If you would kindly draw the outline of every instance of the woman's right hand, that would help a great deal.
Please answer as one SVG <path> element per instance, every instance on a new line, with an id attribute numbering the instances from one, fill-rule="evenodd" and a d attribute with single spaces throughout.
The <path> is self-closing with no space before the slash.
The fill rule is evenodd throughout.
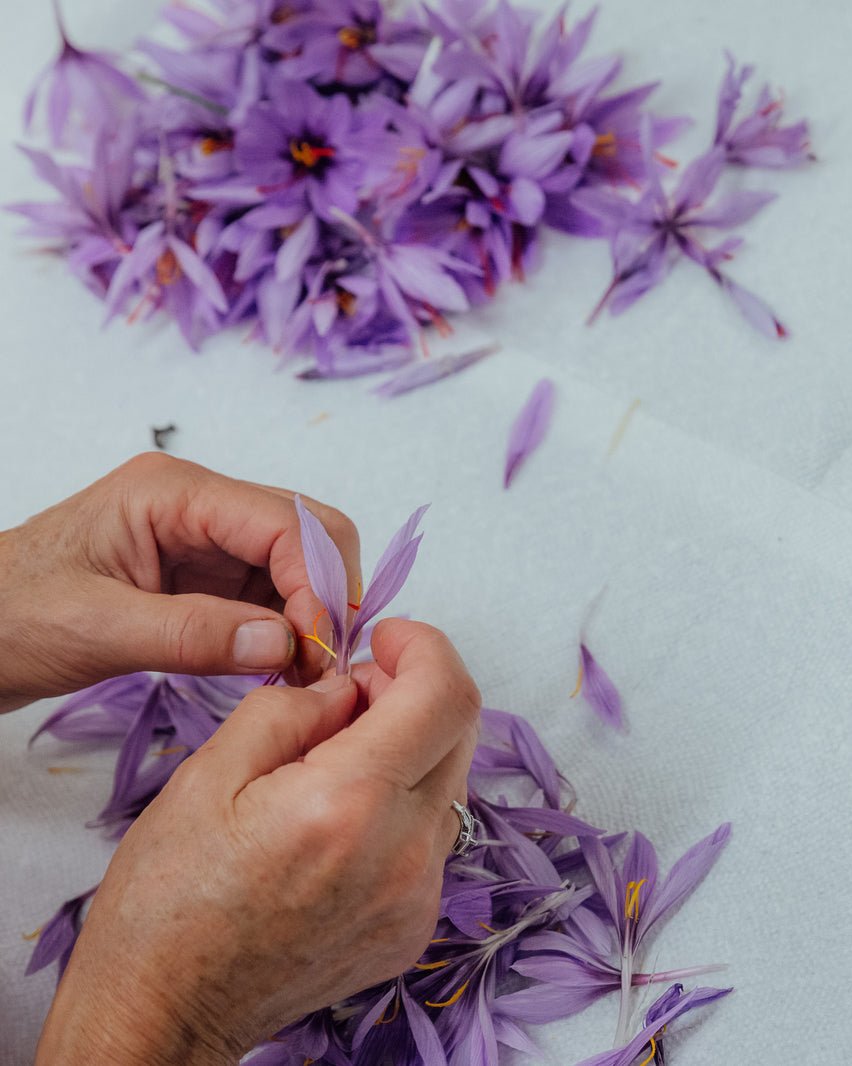
<path id="1" fill-rule="evenodd" d="M 420 957 L 435 929 L 445 860 L 460 830 L 451 802 L 466 800 L 466 779 L 478 735 L 479 693 L 456 652 L 443 634 L 420 623 L 390 619 L 377 625 L 372 642 L 375 662 L 355 669 L 355 678 L 329 677 L 306 689 L 265 687 L 250 694 L 207 744 L 187 760 L 125 836 L 96 895 L 44 1029 L 36 1065 L 233 1064 L 246 1050 L 298 1017 L 402 972 Z"/>

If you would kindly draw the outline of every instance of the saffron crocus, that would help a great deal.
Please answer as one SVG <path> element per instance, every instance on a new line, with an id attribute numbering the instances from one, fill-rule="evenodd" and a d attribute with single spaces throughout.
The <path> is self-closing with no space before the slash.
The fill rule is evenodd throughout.
<path id="1" fill-rule="evenodd" d="M 722 147 L 728 162 L 739 165 L 775 169 L 791 168 L 814 159 L 810 146 L 808 122 L 800 121 L 786 126 L 782 125 L 784 114 L 783 98 L 774 96 L 767 85 L 762 88 L 751 113 L 735 123 L 735 118 L 744 85 L 753 74 L 753 67 L 746 65 L 738 68 L 732 55 L 726 53 L 727 69 L 719 94 L 714 145 Z"/>
<path id="2" fill-rule="evenodd" d="M 521 410 L 512 426 L 509 439 L 504 476 L 504 488 L 508 489 L 522 464 L 543 442 L 552 420 L 555 398 L 555 384 L 549 379 L 542 379 L 535 387 Z"/>
<path id="3" fill-rule="evenodd" d="M 418 508 L 394 536 L 376 565 L 373 575 L 358 604 L 349 603 L 346 571 L 340 552 L 321 523 L 305 506 L 298 494 L 295 499 L 307 572 L 313 590 L 328 614 L 332 629 L 333 648 L 327 648 L 315 633 L 303 636 L 320 644 L 335 657 L 337 673 L 348 673 L 351 652 L 364 626 L 387 606 L 402 587 L 415 561 L 422 536 L 415 533 L 428 505 Z"/>
<path id="4" fill-rule="evenodd" d="M 731 825 L 724 823 L 690 849 L 674 864 L 666 877 L 658 883 L 657 857 L 649 840 L 638 831 L 634 836 L 620 872 L 616 871 L 610 853 L 596 837 L 582 837 L 580 843 L 592 878 L 600 894 L 604 909 L 618 940 L 622 981 L 619 1019 L 615 1043 L 620 1044 L 625 1039 L 628 1024 L 635 955 L 649 933 L 677 906 L 689 895 L 710 870 L 730 837 Z"/>
<path id="5" fill-rule="evenodd" d="M 66 968 L 82 926 L 84 908 L 99 886 L 95 886 L 82 894 L 64 903 L 57 912 L 38 932 L 38 941 L 26 969 L 27 976 L 43 969 L 54 961 L 58 962 L 57 982 L 60 980 Z"/>
<path id="6" fill-rule="evenodd" d="M 611 233 L 614 277 L 588 321 L 592 322 L 606 305 L 614 315 L 622 312 L 665 278 L 675 260 L 683 255 L 704 269 L 754 327 L 774 339 L 786 337 L 788 332 L 764 302 L 730 278 L 722 269 L 742 240 L 730 237 L 714 248 L 704 245 L 705 235 L 745 223 L 775 197 L 772 193 L 743 190 L 735 190 L 708 202 L 721 176 L 727 158 L 724 148 L 717 147 L 690 163 L 671 195 L 664 190 L 650 144 L 650 126 L 647 119 L 642 128 L 649 187 L 635 203 L 596 189 L 579 190 L 572 199 L 576 206 L 605 220 Z"/>
<path id="7" fill-rule="evenodd" d="M 664 1063 L 661 1037 L 671 1023 L 688 1012 L 716 1001 L 728 995 L 733 989 L 698 987 L 686 993 L 682 992 L 683 985 L 677 985 L 665 992 L 649 1011 L 645 1025 L 637 1035 L 625 1045 L 583 1060 L 578 1066 L 649 1066 L 653 1063 L 657 1066 Z"/>
<path id="8" fill-rule="evenodd" d="M 121 122 L 123 105 L 144 99 L 139 85 L 119 69 L 112 56 L 106 53 L 82 50 L 71 43 L 60 10 L 58 0 L 54 0 L 54 11 L 61 39 L 59 56 L 38 78 L 25 103 L 24 114 L 25 127 L 30 130 L 37 109 L 43 100 L 51 143 L 57 148 L 65 142 L 71 119 L 81 119 L 81 129 L 98 132 L 104 128 L 116 129 Z"/>

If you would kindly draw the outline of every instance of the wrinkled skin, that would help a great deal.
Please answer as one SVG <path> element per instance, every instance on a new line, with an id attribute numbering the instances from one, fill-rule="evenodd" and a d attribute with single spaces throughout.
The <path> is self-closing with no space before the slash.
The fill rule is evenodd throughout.
<path id="1" fill-rule="evenodd" d="M 308 584 L 292 492 L 230 479 L 188 462 L 155 453 L 138 456 L 74 496 L 0 536 L 0 712 L 39 698 L 71 692 L 109 677 L 144 670 L 205 674 L 250 674 L 283 670 L 291 683 L 316 681 L 325 663 L 320 647 L 300 637 L 312 631 L 314 619 L 322 608 Z M 332 508 L 306 499 L 342 553 L 354 596 L 360 574 L 358 533 L 350 520 Z M 253 623 L 252 632 L 261 636 L 261 647 L 238 643 L 237 632 L 242 623 Z"/>
<path id="2" fill-rule="evenodd" d="M 477 736 L 479 694 L 454 650 L 442 634 L 420 623 L 392 620 L 378 624 L 371 642 L 376 662 L 355 668 L 355 680 L 331 677 L 306 690 L 264 688 L 249 695 L 209 742 L 185 762 L 124 838 L 96 895 L 42 1035 L 36 1066 L 114 1063 L 136 1065 L 233 1063 L 257 1042 L 299 1016 L 401 972 L 420 956 L 433 933 L 438 911 L 444 861 L 460 828 L 450 801 L 465 799 L 465 783 Z"/>

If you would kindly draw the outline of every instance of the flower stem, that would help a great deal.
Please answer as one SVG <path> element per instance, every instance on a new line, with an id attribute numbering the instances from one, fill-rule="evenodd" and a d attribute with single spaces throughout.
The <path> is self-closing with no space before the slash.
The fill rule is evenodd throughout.
<path id="1" fill-rule="evenodd" d="M 614 1047 L 619 1048 L 626 1043 L 630 1017 L 630 993 L 633 980 L 633 952 L 632 948 L 633 926 L 628 918 L 628 923 L 625 935 L 622 956 L 620 1005 Z"/>
<path id="2" fill-rule="evenodd" d="M 636 973 L 632 975 L 632 986 L 645 986 L 657 983 L 676 981 L 710 973 L 721 972 L 727 970 L 727 964 L 710 964 L 693 967 L 656 973 Z"/>
<path id="3" fill-rule="evenodd" d="M 183 89 L 153 75 L 143 72 L 137 74 L 138 81 L 162 88 L 174 95 L 181 97 L 208 109 L 219 115 L 224 115 L 228 114 L 228 108 L 218 104 L 190 91 Z"/>

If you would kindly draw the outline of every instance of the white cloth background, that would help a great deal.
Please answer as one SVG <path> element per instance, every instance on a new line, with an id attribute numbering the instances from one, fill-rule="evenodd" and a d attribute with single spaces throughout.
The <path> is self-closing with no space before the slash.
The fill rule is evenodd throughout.
<path id="1" fill-rule="evenodd" d="M 683 159 L 709 135 L 725 46 L 786 91 L 791 117 L 810 116 L 820 163 L 799 173 L 742 176 L 750 186 L 776 188 L 781 198 L 744 230 L 749 243 L 732 268 L 735 276 L 767 298 L 792 330 L 789 342 L 775 345 L 754 333 L 704 277 L 686 265 L 624 318 L 581 324 L 608 280 L 605 247 L 550 237 L 541 271 L 462 327 L 451 348 L 483 336 L 501 341 L 502 353 L 459 378 L 394 401 L 379 401 L 364 382 L 299 384 L 262 348 L 230 334 L 193 356 L 170 324 L 100 329 L 102 309 L 58 263 L 30 252 L 6 218 L 0 243 L 0 326 L 3 330 L 0 528 L 13 525 L 150 445 L 150 426 L 175 421 L 174 452 L 233 475 L 304 489 L 345 509 L 360 525 L 367 568 L 413 506 L 431 500 L 422 555 L 398 607 L 444 627 L 459 644 L 490 705 L 524 714 L 533 722 L 578 790 L 581 816 L 612 829 L 639 827 L 658 845 L 664 866 L 724 819 L 734 821 L 734 836 L 717 869 L 663 932 L 652 959 L 658 968 L 726 960 L 737 992 L 670 1045 L 672 1063 L 824 1063 L 848 1048 L 852 777 L 850 727 L 852 614 L 852 353 L 849 342 L 851 10 L 843 0 L 720 0 L 715 4 L 604 0 L 594 50 L 625 49 L 627 82 L 663 77 L 657 108 L 694 114 L 699 123 L 675 152 Z M 31 947 L 20 938 L 101 875 L 111 848 L 83 824 L 107 797 L 112 757 L 44 742 L 28 753 L 25 740 L 51 707 L 44 703 L 0 720 L 0 1064 L 28 1064 L 53 987 L 53 972 L 22 978 Z M 40 191 L 13 149 L 23 91 L 54 45 L 48 3 L 19 7 L 0 45 L 0 200 L 28 199 Z M 631 735 L 611 736 L 569 692 L 574 684 L 577 626 L 587 602 L 606 585 L 588 640 L 625 695 Z M 560 387 L 555 428 L 509 492 L 500 489 L 505 437 L 521 401 L 544 373 Z M 68 21 L 81 43 L 122 47 L 151 25 L 156 3 L 65 0 Z M 550 1063 L 566 1064 L 610 1045 L 616 1006 L 606 1000 L 576 1019 L 536 1031 Z M 614 430 L 634 399 L 642 401 L 614 455 L 606 457 Z M 81 774 L 50 775 L 52 765 L 83 767 Z"/>

